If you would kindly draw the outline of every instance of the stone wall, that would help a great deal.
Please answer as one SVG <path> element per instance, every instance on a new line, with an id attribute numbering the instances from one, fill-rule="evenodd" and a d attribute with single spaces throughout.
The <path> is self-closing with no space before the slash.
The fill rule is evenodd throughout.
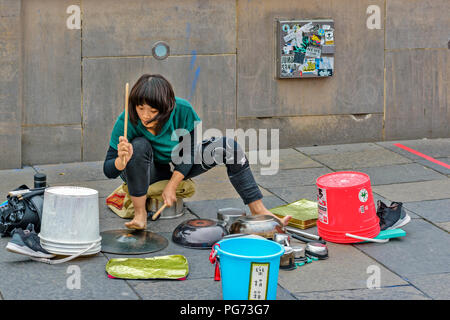
<path id="1" fill-rule="evenodd" d="M 280 147 L 402 139 L 449 137 L 450 110 L 448 106 L 449 37 L 450 23 L 446 13 L 450 8 L 448 0 L 331 0 L 311 1 L 285 0 L 169 0 L 165 1 L 133 0 L 0 0 L 0 147 L 0 169 L 13 168 L 34 164 L 102 160 L 105 156 L 112 127 L 117 116 L 123 109 L 124 86 L 127 81 L 132 85 L 142 73 L 162 73 L 173 83 L 176 95 L 188 99 L 203 120 L 203 128 L 280 129 Z M 309 18 L 332 18 L 335 23 L 335 75 L 325 79 L 276 79 L 276 19 L 305 19 Z M 150 52 L 154 43 L 161 40 L 170 44 L 170 56 L 165 60 L 155 60 Z M 381 25 L 379 29 L 367 29 L 367 9 L 371 4 L 380 7 Z M 66 23 L 71 14 L 67 9 L 71 5 L 79 6 L 81 13 L 80 29 L 69 29 Z"/>

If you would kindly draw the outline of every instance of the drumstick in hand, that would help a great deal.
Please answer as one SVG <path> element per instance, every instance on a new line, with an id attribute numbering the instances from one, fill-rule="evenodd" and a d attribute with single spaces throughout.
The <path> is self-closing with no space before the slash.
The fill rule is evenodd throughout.
<path id="1" fill-rule="evenodd" d="M 167 205 L 165 204 L 152 216 L 152 220 L 156 220 L 163 210 L 165 209 Z"/>
<path id="2" fill-rule="evenodd" d="M 126 83 L 125 98 L 125 109 L 124 126 L 124 137 L 127 138 L 127 133 L 128 115 L 128 109 L 129 91 L 129 83 Z"/>
<path id="3" fill-rule="evenodd" d="M 127 138 L 127 134 L 128 116 L 128 109 L 129 91 L 129 83 L 126 83 L 125 98 L 125 106 L 124 123 L 124 137 Z M 123 165 L 126 166 L 125 159 L 123 159 Z"/>

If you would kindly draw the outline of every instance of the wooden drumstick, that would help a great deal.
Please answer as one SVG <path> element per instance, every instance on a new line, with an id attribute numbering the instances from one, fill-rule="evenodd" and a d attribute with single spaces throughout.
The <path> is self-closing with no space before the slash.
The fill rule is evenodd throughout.
<path id="1" fill-rule="evenodd" d="M 161 213 L 167 206 L 165 203 L 152 217 L 152 220 L 156 220 Z"/>
<path id="2" fill-rule="evenodd" d="M 123 137 L 127 139 L 127 134 L 128 116 L 128 109 L 129 91 L 129 83 L 126 83 L 125 98 L 125 104 L 124 123 L 124 133 Z M 124 165 L 126 165 L 125 160 L 124 158 L 122 161 Z"/>
<path id="3" fill-rule="evenodd" d="M 129 91 L 129 83 L 126 83 L 125 98 L 125 105 L 124 130 L 124 137 L 127 138 L 127 133 L 128 115 L 128 109 Z"/>

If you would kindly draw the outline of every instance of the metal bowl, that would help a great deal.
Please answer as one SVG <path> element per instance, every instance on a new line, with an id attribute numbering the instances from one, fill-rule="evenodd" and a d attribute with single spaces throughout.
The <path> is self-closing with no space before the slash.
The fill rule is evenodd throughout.
<path id="1" fill-rule="evenodd" d="M 174 243 L 190 248 L 199 249 L 207 249 L 211 247 L 229 233 L 222 224 L 210 219 L 192 219 L 184 222 L 177 226 L 172 235 L 172 239 Z"/>
<path id="2" fill-rule="evenodd" d="M 230 234 L 240 233 L 249 234 L 254 234 L 259 235 L 267 239 L 273 239 L 275 234 L 283 232 L 283 227 L 281 223 L 275 218 L 269 215 L 254 215 L 250 216 L 245 216 L 237 218 L 235 222 L 230 226 Z"/>
<path id="3" fill-rule="evenodd" d="M 230 226 L 240 217 L 246 215 L 246 211 L 244 209 L 234 208 L 222 208 L 218 210 L 217 215 L 217 219 L 224 222 L 226 228 L 229 230 Z"/>

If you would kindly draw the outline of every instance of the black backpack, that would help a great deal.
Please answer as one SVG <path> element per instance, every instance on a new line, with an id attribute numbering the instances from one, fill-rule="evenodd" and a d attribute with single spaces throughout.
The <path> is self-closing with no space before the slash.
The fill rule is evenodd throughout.
<path id="1" fill-rule="evenodd" d="M 21 195 L 7 196 L 7 203 L 0 207 L 0 237 L 11 237 L 13 229 L 18 228 L 25 229 L 29 223 L 33 224 L 36 232 L 39 234 L 41 223 L 45 188 L 42 189 L 28 192 Z M 13 191 L 28 189 L 27 185 L 23 185 Z"/>

